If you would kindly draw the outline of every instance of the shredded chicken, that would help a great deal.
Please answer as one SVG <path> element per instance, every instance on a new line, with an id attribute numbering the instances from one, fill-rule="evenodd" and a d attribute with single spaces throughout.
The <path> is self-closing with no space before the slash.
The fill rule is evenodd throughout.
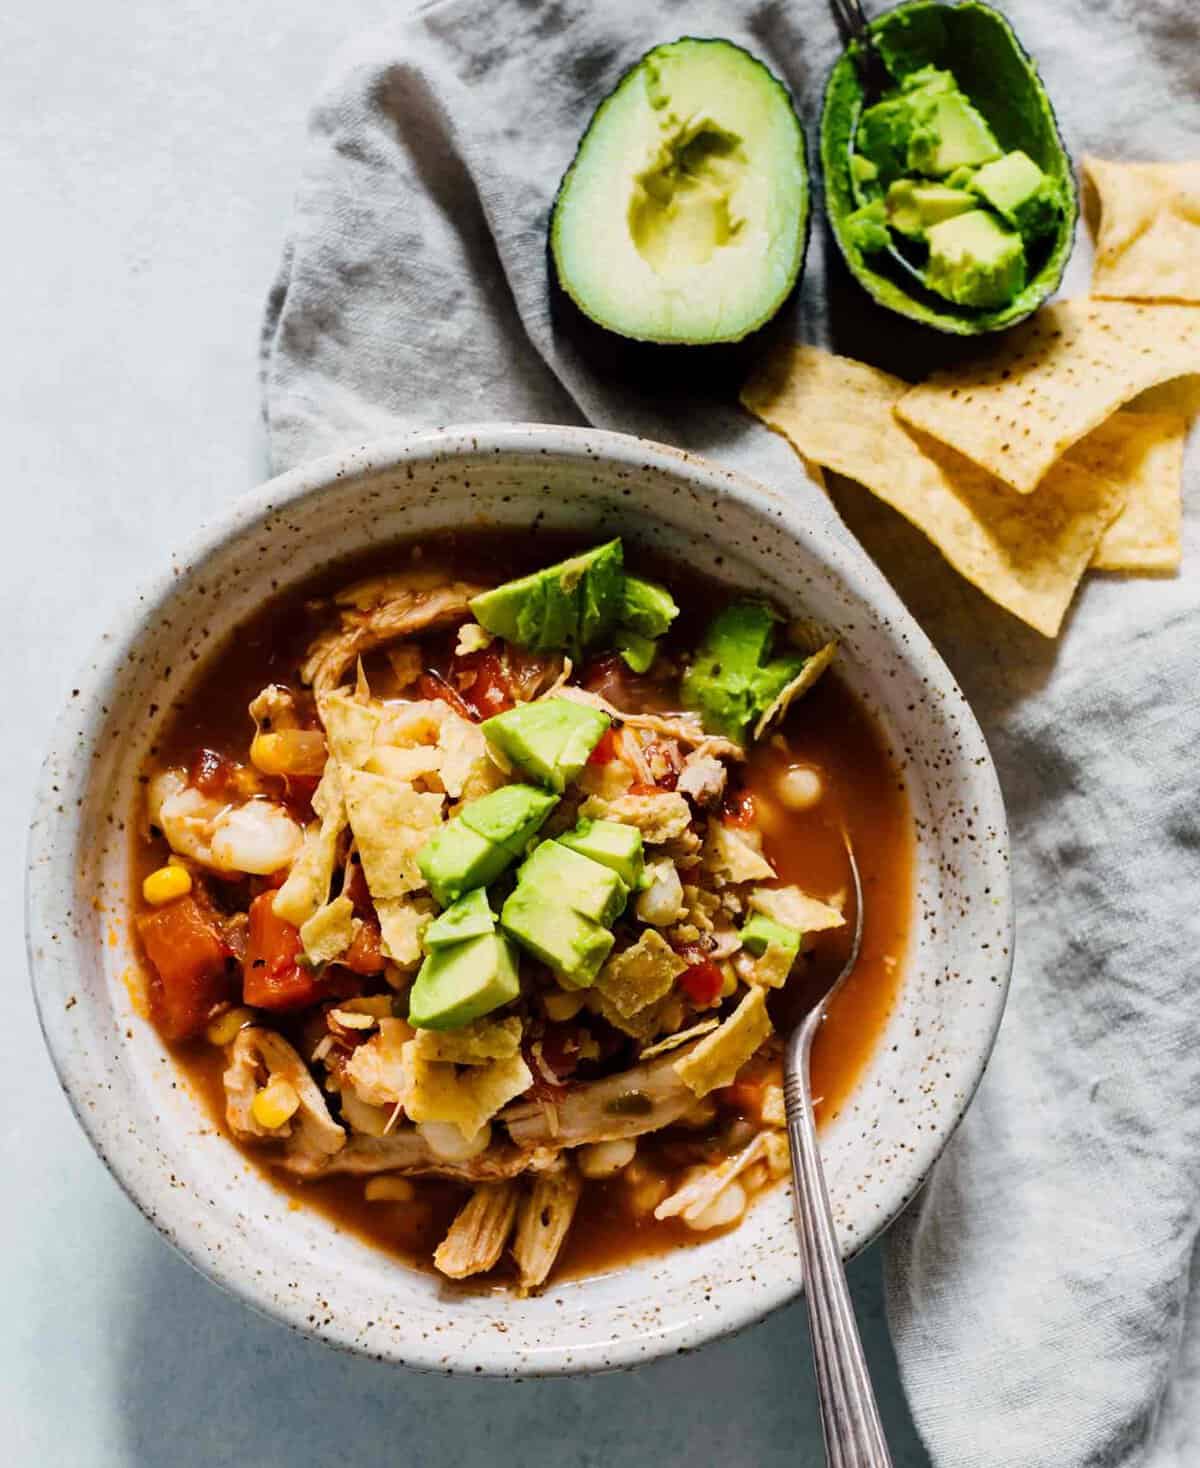
<path id="1" fill-rule="evenodd" d="M 606 1078 L 576 1084 L 555 1106 L 557 1129 L 553 1132 L 540 1102 L 518 1102 L 501 1114 L 500 1120 L 505 1123 L 514 1142 L 523 1149 L 548 1144 L 569 1147 L 639 1135 L 669 1126 L 694 1105 L 695 1097 L 674 1070 L 675 1062 L 688 1052 L 675 1051 L 659 1060 Z"/>
<path id="2" fill-rule="evenodd" d="M 711 753 L 697 749 L 686 758 L 676 784 L 676 790 L 692 799 L 698 806 L 707 807 L 716 804 L 722 797 L 726 787 L 727 773 L 725 765 Z"/>
<path id="3" fill-rule="evenodd" d="M 767 1154 L 768 1133 L 757 1134 L 741 1151 L 714 1167 L 704 1169 L 659 1204 L 654 1211 L 655 1218 L 660 1220 L 681 1215 L 688 1222 L 696 1220 L 741 1172 Z"/>
<path id="4" fill-rule="evenodd" d="M 634 729 L 645 729 L 676 740 L 683 744 L 713 756 L 741 761 L 745 759 L 745 751 L 737 744 L 720 736 L 707 734 L 697 716 L 689 713 L 665 715 L 627 713 L 597 693 L 575 686 L 559 689 L 558 696 L 600 708 L 621 724 Z"/>
<path id="5" fill-rule="evenodd" d="M 346 1132 L 331 1118 L 323 1097 L 300 1055 L 284 1038 L 260 1026 L 248 1026 L 240 1031 L 234 1043 L 230 1063 L 224 1075 L 227 1120 L 233 1134 L 243 1140 L 281 1139 L 285 1142 L 283 1166 L 296 1175 L 313 1176 L 325 1170 L 331 1160 L 346 1144 Z M 253 1116 L 252 1105 L 256 1094 L 267 1080 L 281 1078 L 294 1087 L 300 1105 L 292 1118 L 274 1131 L 263 1128 Z"/>
<path id="6" fill-rule="evenodd" d="M 434 1256 L 434 1264 L 442 1274 L 459 1279 L 490 1270 L 498 1261 L 510 1234 L 516 1217 L 519 1189 L 514 1182 L 477 1184 L 468 1202 L 460 1210 Z"/>
<path id="7" fill-rule="evenodd" d="M 336 599 L 340 622 L 339 628 L 318 638 L 310 647 L 300 675 L 320 694 L 336 687 L 349 667 L 364 654 L 384 644 L 468 617 L 470 600 L 485 588 L 461 581 L 446 582 L 443 577 L 430 573 L 408 573 L 362 581 L 340 593 Z"/>
<path id="8" fill-rule="evenodd" d="M 327 1156 L 322 1166 L 301 1171 L 290 1165 L 291 1157 L 285 1155 L 282 1162 L 283 1169 L 306 1176 L 346 1174 L 366 1176 L 387 1173 L 405 1176 L 432 1176 L 467 1182 L 497 1181 L 515 1177 L 533 1167 L 534 1155 L 504 1143 L 495 1142 L 484 1152 L 466 1161 L 456 1162 L 437 1156 L 416 1126 L 404 1124 L 381 1136 L 353 1132 L 338 1152 Z"/>
<path id="9" fill-rule="evenodd" d="M 519 1284 L 523 1293 L 534 1290 L 544 1283 L 560 1251 L 574 1217 L 582 1189 L 582 1178 L 568 1160 L 560 1159 L 560 1166 L 537 1177 L 521 1205 L 512 1251 L 519 1270 Z"/>

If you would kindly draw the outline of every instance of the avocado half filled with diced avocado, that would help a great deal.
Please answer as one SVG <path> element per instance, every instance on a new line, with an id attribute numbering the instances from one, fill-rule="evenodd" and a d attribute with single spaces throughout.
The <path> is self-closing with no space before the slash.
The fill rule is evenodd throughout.
<path id="1" fill-rule="evenodd" d="M 874 20 L 869 27 L 893 85 L 867 94 L 857 42 L 852 42 L 833 69 L 826 89 L 821 130 L 821 150 L 829 224 L 851 272 L 880 305 L 949 334 L 972 335 L 1008 328 L 1029 315 L 1057 288 L 1072 246 L 1078 209 L 1075 183 L 1052 107 L 1033 62 L 1002 15 L 977 0 L 951 5 L 929 0 L 910 0 Z"/>
<path id="2" fill-rule="evenodd" d="M 737 342 L 772 319 L 794 287 L 802 269 L 808 231 L 809 193 L 804 135 L 786 87 L 760 62 L 734 43 L 719 39 L 684 38 L 655 48 L 634 65 L 597 109 L 561 185 L 551 218 L 550 247 L 560 286 L 587 317 L 622 337 L 668 345 Z"/>

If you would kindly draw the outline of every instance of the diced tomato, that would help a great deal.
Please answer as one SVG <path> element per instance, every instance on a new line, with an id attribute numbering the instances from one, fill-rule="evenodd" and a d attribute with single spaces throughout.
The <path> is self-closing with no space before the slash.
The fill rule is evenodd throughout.
<path id="1" fill-rule="evenodd" d="M 230 954 L 215 916 L 192 894 L 137 917 L 137 926 L 145 952 L 156 972 L 159 981 L 152 991 L 156 1021 L 166 1038 L 178 1041 L 195 1035 L 207 1022 L 217 1006 L 232 997 L 233 984 L 226 960 Z"/>
<path id="2" fill-rule="evenodd" d="M 351 945 L 336 962 L 358 974 L 369 975 L 380 972 L 385 965 L 381 949 L 381 931 L 378 923 L 370 919 L 364 919 Z"/>
<path id="3" fill-rule="evenodd" d="M 724 981 L 724 977 L 718 965 L 710 960 L 706 959 L 691 964 L 679 977 L 678 983 L 693 1003 L 699 1006 L 706 1006 L 712 1004 L 720 994 Z"/>
<path id="4" fill-rule="evenodd" d="M 754 799 L 751 793 L 744 789 L 734 789 L 727 794 L 722 809 L 722 818 L 726 825 L 742 828 L 750 828 L 754 826 L 756 817 Z"/>
<path id="5" fill-rule="evenodd" d="M 209 748 L 201 748 L 194 756 L 189 767 L 187 782 L 207 796 L 220 796 L 225 790 L 234 773 L 234 764 L 229 758 Z"/>
<path id="6" fill-rule="evenodd" d="M 766 1075 L 737 1078 L 733 1083 L 714 1092 L 714 1096 L 719 1104 L 754 1119 L 760 1119 L 767 1079 Z"/>
<path id="7" fill-rule="evenodd" d="M 462 717 L 471 720 L 473 716 L 470 709 L 456 690 L 438 672 L 430 671 L 421 674 L 417 686 L 422 699 L 444 701 Z"/>
<path id="8" fill-rule="evenodd" d="M 265 892 L 252 901 L 249 912 L 249 927 L 243 974 L 243 998 L 245 1003 L 253 1007 L 282 1011 L 302 1008 L 322 998 L 328 990 L 314 971 L 298 962 L 303 947 L 297 926 L 275 915 L 273 909 L 274 893 Z"/>
<path id="9" fill-rule="evenodd" d="M 674 789 L 674 780 L 672 776 L 670 784 L 665 781 L 657 783 L 634 781 L 627 790 L 629 795 L 657 795 Z"/>
<path id="10" fill-rule="evenodd" d="M 604 732 L 589 756 L 587 764 L 601 766 L 612 762 L 620 757 L 618 751 L 616 731 L 610 726 Z"/>
<path id="11" fill-rule="evenodd" d="M 501 657 L 490 648 L 460 657 L 456 655 L 451 664 L 451 680 L 459 689 L 463 700 L 474 710 L 481 721 L 512 707 L 514 701 Z"/>
<path id="12" fill-rule="evenodd" d="M 578 1025 L 566 1023 L 548 1023 L 542 1037 L 542 1057 L 545 1063 L 560 1081 L 572 1075 L 579 1064 L 581 1045 L 580 1031 Z"/>

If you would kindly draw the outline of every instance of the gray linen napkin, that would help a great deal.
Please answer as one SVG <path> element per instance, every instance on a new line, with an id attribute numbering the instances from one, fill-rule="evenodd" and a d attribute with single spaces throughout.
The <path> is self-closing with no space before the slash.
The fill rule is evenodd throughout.
<path id="1" fill-rule="evenodd" d="M 938 1465 L 1193 1464 L 1200 1460 L 1200 1334 L 1190 1311 L 1200 1188 L 1200 821 L 1193 784 L 1200 726 L 1194 645 L 1200 626 L 1198 506 L 1189 513 L 1183 574 L 1169 579 L 1088 578 L 1060 642 L 1048 643 L 963 584 L 916 531 L 864 495 L 845 494 L 839 508 L 942 651 L 985 725 L 1008 800 L 1020 912 L 1018 958 L 1009 1013 L 979 1097 L 924 1193 L 888 1237 L 889 1318 L 915 1420 Z M 684 33 L 727 35 L 753 49 L 789 82 L 813 138 L 823 80 L 836 52 L 835 32 L 822 0 L 698 5 L 669 0 L 444 0 L 344 52 L 312 113 L 310 152 L 262 340 L 265 410 L 276 469 L 403 428 L 498 418 L 583 422 L 632 431 L 697 450 L 801 496 L 813 516 L 836 518 L 784 444 L 738 412 L 732 383 L 632 383 L 615 360 L 584 349 L 551 317 L 544 236 L 553 193 L 593 107 L 642 50 Z M 1200 151 L 1200 12 L 1194 0 L 1011 0 L 1009 14 L 1039 62 L 1074 154 L 1183 159 Z M 781 329 L 912 375 L 940 344 L 871 308 L 833 258 L 817 212 L 805 281 Z M 1088 244 L 1081 240 L 1067 285 L 1086 290 Z"/>

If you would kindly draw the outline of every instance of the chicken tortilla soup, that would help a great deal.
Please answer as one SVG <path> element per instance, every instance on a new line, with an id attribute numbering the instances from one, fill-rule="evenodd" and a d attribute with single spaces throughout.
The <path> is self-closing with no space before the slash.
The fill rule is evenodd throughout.
<path id="1" fill-rule="evenodd" d="M 458 534 L 329 572 L 242 625 L 174 710 L 147 770 L 136 854 L 137 917 L 150 1010 L 163 1039 L 230 1137 L 289 1191 L 375 1243 L 457 1280 L 479 1276 L 523 1290 L 735 1226 L 756 1196 L 789 1171 L 781 1082 L 781 1040 L 823 976 L 845 960 L 856 918 L 844 840 L 852 841 L 864 882 L 864 948 L 853 978 L 836 996 L 814 1052 L 814 1090 L 825 1118 L 843 1106 L 886 1020 L 899 979 L 912 903 L 910 822 L 905 796 L 880 734 L 837 674 L 837 646 L 790 610 L 699 578 L 675 563 L 634 559 L 617 539 L 582 551 L 548 541 Z"/>

